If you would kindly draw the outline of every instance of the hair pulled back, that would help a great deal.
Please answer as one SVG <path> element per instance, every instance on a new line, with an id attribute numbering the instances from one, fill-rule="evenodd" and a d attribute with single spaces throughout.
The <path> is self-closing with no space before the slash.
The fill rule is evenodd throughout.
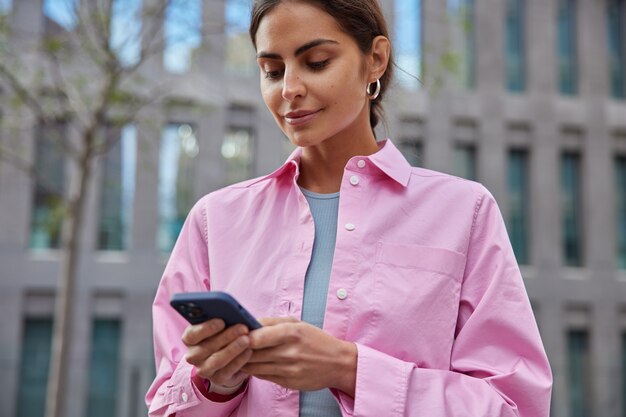
<path id="1" fill-rule="evenodd" d="M 374 38 L 381 35 L 389 38 L 387 25 L 378 0 L 298 0 L 317 6 L 333 17 L 338 23 L 341 29 L 355 40 L 362 53 L 366 54 L 371 51 Z M 382 100 L 387 89 L 393 77 L 393 55 L 391 55 L 386 71 L 380 78 L 381 86 L 380 94 L 376 99 L 371 101 L 370 110 L 370 124 L 373 130 L 378 124 L 379 120 L 383 117 Z M 285 0 L 254 0 L 249 31 L 252 42 L 256 50 L 256 33 L 263 17 L 269 12 Z"/>

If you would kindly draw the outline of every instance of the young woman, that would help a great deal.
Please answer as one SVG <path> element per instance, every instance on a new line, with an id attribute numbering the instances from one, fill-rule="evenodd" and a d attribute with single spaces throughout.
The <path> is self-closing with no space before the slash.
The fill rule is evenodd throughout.
<path id="1" fill-rule="evenodd" d="M 169 261 L 157 293 L 153 310 L 157 376 L 146 397 L 151 416 L 430 416 L 546 417 L 549 413 L 551 373 L 522 280 L 497 205 L 489 192 L 477 183 L 410 166 L 390 140 L 377 141 L 374 132 L 382 97 L 391 80 L 391 48 L 384 19 L 376 0 L 258 0 L 254 2 L 250 32 L 257 53 L 263 99 L 281 129 L 298 148 L 281 168 L 269 175 L 222 189 L 203 197 L 191 211 Z M 251 332 L 241 325 L 226 328 L 220 319 L 189 327 L 168 304 L 175 292 L 218 290 L 230 292 L 262 322 L 263 328 Z"/>

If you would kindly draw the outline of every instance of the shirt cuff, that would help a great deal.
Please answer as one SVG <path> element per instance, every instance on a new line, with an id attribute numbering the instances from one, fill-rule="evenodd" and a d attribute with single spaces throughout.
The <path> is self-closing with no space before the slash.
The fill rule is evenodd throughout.
<path id="1" fill-rule="evenodd" d="M 203 396 L 210 401 L 215 402 L 226 402 L 232 400 L 244 391 L 247 385 L 247 379 L 231 393 L 221 393 L 215 392 L 210 390 L 210 381 L 196 374 L 195 367 L 192 370 L 192 380 L 197 391 Z"/>
<path id="2" fill-rule="evenodd" d="M 341 391 L 331 390 L 337 400 L 344 415 L 377 416 L 396 416 L 400 417 L 404 415 L 404 406 L 409 378 L 414 368 L 414 364 L 408 363 L 366 346 L 356 343 L 358 351 L 355 397 L 353 398 Z M 386 401 L 379 400 L 386 397 Z"/>
<path id="3" fill-rule="evenodd" d="M 186 417 L 229 416 L 239 406 L 247 388 L 247 384 L 242 385 L 241 390 L 227 398 L 221 397 L 210 397 L 204 394 L 208 391 L 201 379 L 196 383 L 192 375 L 194 367 L 182 360 L 177 366 L 170 378 L 160 387 L 150 405 L 150 416 L 171 416 L 176 413 L 183 413 Z"/>

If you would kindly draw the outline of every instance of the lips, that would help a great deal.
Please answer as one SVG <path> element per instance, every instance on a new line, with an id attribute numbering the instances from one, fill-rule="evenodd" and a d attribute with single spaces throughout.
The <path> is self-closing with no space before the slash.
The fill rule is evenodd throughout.
<path id="1" fill-rule="evenodd" d="M 300 111 L 295 111 L 287 113 L 284 116 L 285 121 L 289 124 L 293 126 L 299 126 L 307 123 L 316 117 L 321 110 L 298 110 Z"/>

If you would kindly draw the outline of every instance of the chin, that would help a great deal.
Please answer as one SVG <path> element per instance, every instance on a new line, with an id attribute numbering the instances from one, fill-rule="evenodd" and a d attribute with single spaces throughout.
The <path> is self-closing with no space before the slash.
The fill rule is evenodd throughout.
<path id="1" fill-rule="evenodd" d="M 317 145 L 325 141 L 316 136 L 298 134 L 294 134 L 289 136 L 290 140 L 295 146 L 302 147 L 308 147 Z"/>
<path id="2" fill-rule="evenodd" d="M 325 140 L 325 136 L 316 133 L 312 131 L 301 130 L 303 131 L 293 131 L 285 132 L 291 143 L 299 147 L 307 147 L 317 145 Z"/>

